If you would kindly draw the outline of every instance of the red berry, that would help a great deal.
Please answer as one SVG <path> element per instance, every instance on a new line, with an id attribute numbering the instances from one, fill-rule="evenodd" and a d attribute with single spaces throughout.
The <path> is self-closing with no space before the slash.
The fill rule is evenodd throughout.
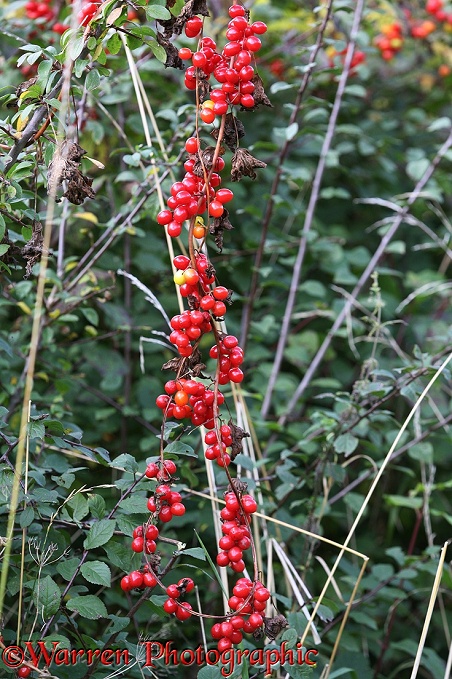
<path id="1" fill-rule="evenodd" d="M 226 622 L 221 623 L 220 626 L 223 638 L 224 637 L 231 637 L 232 633 L 234 632 L 234 628 L 230 622 L 224 621 Z"/>
<path id="2" fill-rule="evenodd" d="M 142 537 L 137 537 L 132 541 L 131 546 L 131 547 L 133 551 L 138 553 L 143 551 L 144 543 L 144 541 Z"/>
<path id="3" fill-rule="evenodd" d="M 262 34 L 266 32 L 267 30 L 267 25 L 263 22 L 259 21 L 255 21 L 251 26 L 251 28 L 255 34 Z"/>
<path id="4" fill-rule="evenodd" d="M 234 5 L 230 6 L 228 10 L 229 16 L 233 18 L 241 16 L 245 16 L 245 8 L 240 5 L 236 4 L 238 5 Z"/>
<path id="5" fill-rule="evenodd" d="M 212 312 L 215 317 L 221 317 L 225 315 L 226 313 L 226 305 L 221 301 L 217 301 L 214 305 Z"/>
<path id="6" fill-rule="evenodd" d="M 146 531 L 145 536 L 147 540 L 154 540 L 159 536 L 159 532 L 158 527 L 152 524 L 147 527 Z"/>
<path id="7" fill-rule="evenodd" d="M 234 546 L 228 552 L 228 556 L 231 562 L 237 562 L 241 560 L 243 555 L 243 554 L 242 550 L 238 547 Z"/>
<path id="8" fill-rule="evenodd" d="M 178 581 L 178 586 L 184 587 L 186 593 L 190 592 L 194 589 L 195 585 L 194 581 L 190 578 L 183 578 Z"/>
<path id="9" fill-rule="evenodd" d="M 142 587 L 143 583 L 143 574 L 138 571 L 134 571 L 129 574 L 129 581 L 131 589 L 140 588 Z"/>
<path id="10" fill-rule="evenodd" d="M 202 29 L 203 23 L 201 17 L 196 16 L 187 21 L 185 25 L 185 34 L 190 38 L 194 38 L 199 34 Z"/>
<path id="11" fill-rule="evenodd" d="M 214 288 L 213 293 L 212 291 L 213 296 L 216 300 L 223 301 L 227 299 L 229 295 L 229 291 L 226 287 L 222 286 L 218 286 Z"/>
<path id="12" fill-rule="evenodd" d="M 183 606 L 179 605 L 176 611 L 176 617 L 181 621 L 183 621 L 191 617 L 192 613 L 191 612 L 192 607 L 190 603 L 184 601 Z"/>
<path id="13" fill-rule="evenodd" d="M 169 506 L 166 506 L 162 507 L 158 515 L 160 520 L 165 523 L 171 521 L 171 520 L 173 516 L 171 509 Z"/>
<path id="14" fill-rule="evenodd" d="M 192 154 L 196 154 L 199 149 L 199 142 L 197 138 L 195 137 L 190 137 L 186 140 L 185 145 L 185 149 L 188 153 Z"/>
<path id="15" fill-rule="evenodd" d="M 154 587 L 157 585 L 157 581 L 154 575 L 153 574 L 148 572 L 143 574 L 143 583 L 145 587 Z"/>
<path id="16" fill-rule="evenodd" d="M 244 495 L 242 499 L 242 504 L 244 509 L 246 513 L 252 513 L 256 512 L 257 508 L 257 504 L 255 500 L 252 496 L 248 495 Z"/>
<path id="17" fill-rule="evenodd" d="M 221 627 L 220 623 L 215 623 L 212 627 L 211 631 L 211 635 L 213 639 L 220 639 L 222 636 L 221 631 Z"/>
<path id="18" fill-rule="evenodd" d="M 164 225 L 169 224 L 172 220 L 172 212 L 169 210 L 163 210 L 158 213 L 157 217 L 157 221 L 160 225 Z"/>
<path id="19" fill-rule="evenodd" d="M 163 609 L 168 613 L 171 614 L 175 612 L 178 608 L 178 604 L 175 600 L 170 598 L 171 599 L 167 599 L 163 605 Z"/>
<path id="20" fill-rule="evenodd" d="M 228 552 L 222 552 L 217 555 L 216 559 L 216 563 L 221 567 L 225 567 L 229 565 L 230 560 L 228 554 Z"/>
<path id="21" fill-rule="evenodd" d="M 222 637 L 224 638 L 219 639 L 218 644 L 218 649 L 220 653 L 221 653 L 232 648 L 232 642 L 230 638 Z"/>
<path id="22" fill-rule="evenodd" d="M 248 621 L 254 630 L 263 625 L 263 617 L 258 613 L 252 613 L 249 618 Z"/>
<path id="23" fill-rule="evenodd" d="M 179 58 L 183 60 L 187 60 L 191 58 L 192 57 L 192 53 L 191 49 L 184 47 L 186 48 L 181 48 L 178 53 Z"/>
<path id="24" fill-rule="evenodd" d="M 166 588 L 166 592 L 169 597 L 173 599 L 177 599 L 180 595 L 180 591 L 177 586 L 176 584 L 171 584 Z"/>
<path id="25" fill-rule="evenodd" d="M 130 591 L 130 589 L 132 589 L 130 582 L 130 579 L 128 575 L 125 575 L 121 580 L 120 585 L 124 592 Z"/>
<path id="26" fill-rule="evenodd" d="M 18 671 L 16 675 L 20 678 L 25 678 L 29 677 L 32 672 L 32 669 L 26 666 L 21 666 Z"/>
<path id="27" fill-rule="evenodd" d="M 181 516 L 186 513 L 185 512 L 185 507 L 182 503 L 178 502 L 171 505 L 171 513 L 175 516 Z"/>

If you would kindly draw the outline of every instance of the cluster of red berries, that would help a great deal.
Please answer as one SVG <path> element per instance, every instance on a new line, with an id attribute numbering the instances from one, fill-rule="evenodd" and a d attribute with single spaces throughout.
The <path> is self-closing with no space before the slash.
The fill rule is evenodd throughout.
<path id="1" fill-rule="evenodd" d="M 145 588 L 154 588 L 157 584 L 157 580 L 151 568 L 146 564 L 139 570 L 135 570 L 122 578 L 120 584 L 123 591 L 128 592 L 135 589 L 142 590 Z"/>
<path id="2" fill-rule="evenodd" d="M 401 49 L 404 43 L 404 40 L 401 23 L 395 22 L 382 27 L 381 34 L 375 38 L 374 43 L 379 50 L 382 58 L 386 61 L 390 61 Z"/>
<path id="3" fill-rule="evenodd" d="M 156 487 L 153 495 L 148 499 L 147 506 L 149 511 L 154 514 L 157 514 L 159 520 L 165 523 L 171 521 L 174 516 L 182 516 L 185 512 L 185 506 L 182 502 L 182 498 L 180 493 L 171 490 L 170 484 L 161 484 Z M 146 541 L 147 539 L 147 532 L 146 534 Z"/>
<path id="4" fill-rule="evenodd" d="M 427 0 L 425 9 L 427 13 L 433 16 L 440 22 L 445 22 L 450 25 L 452 25 L 452 12 L 444 10 L 445 5 L 444 0 Z"/>
<path id="5" fill-rule="evenodd" d="M 228 492 L 225 496 L 226 506 L 221 510 L 220 515 L 222 522 L 222 528 L 223 536 L 219 542 L 219 546 L 222 551 L 217 555 L 216 560 L 217 564 L 221 567 L 225 567 L 229 566 L 236 572 L 242 572 L 245 568 L 245 564 L 243 560 L 243 552 L 250 548 L 251 544 L 251 538 L 249 528 L 249 515 L 257 511 L 257 504 L 254 498 L 250 495 L 243 495 L 242 497 L 234 492 Z"/>
<path id="6" fill-rule="evenodd" d="M 173 417 L 178 420 L 189 418 L 194 426 L 203 426 L 208 429 L 213 429 L 215 425 L 214 419 L 213 408 L 215 397 L 215 392 L 207 388 L 200 382 L 189 379 L 181 378 L 177 380 L 170 380 L 165 383 L 165 390 L 166 394 L 162 394 L 157 397 L 156 402 L 157 407 L 164 410 L 167 418 Z M 218 391 L 217 400 L 218 405 L 221 406 L 224 402 L 224 395 Z"/>
<path id="7" fill-rule="evenodd" d="M 221 155 L 217 159 L 206 186 L 204 176 L 200 177 L 193 172 L 199 151 L 199 141 L 194 136 L 186 140 L 185 148 L 190 157 L 185 161 L 184 166 L 186 173 L 182 181 L 176 182 L 172 185 L 167 203 L 168 209 L 160 211 L 157 217 L 157 222 L 162 225 L 166 225 L 168 234 L 172 237 L 177 237 L 181 234 L 183 222 L 208 210 L 209 215 L 213 217 L 220 217 L 224 210 L 224 204 L 233 199 L 233 192 L 228 189 L 215 190 L 221 183 L 221 178 L 218 173 L 224 169 L 225 163 Z"/>
<path id="8" fill-rule="evenodd" d="M 261 582 L 257 581 L 254 586 L 251 580 L 247 578 L 240 578 L 235 585 L 233 589 L 233 596 L 229 598 L 229 608 L 236 613 L 223 622 L 214 624 L 211 630 L 211 635 L 218 643 L 218 650 L 222 652 L 230 649 L 233 644 L 239 644 L 243 638 L 243 633 L 253 633 L 263 625 L 264 621 L 262 613 L 265 609 L 267 600 L 270 598 L 270 592 Z"/>
<path id="9" fill-rule="evenodd" d="M 25 10 L 27 18 L 34 20 L 43 20 L 38 22 L 38 24 L 43 25 L 48 22 L 52 21 L 55 17 L 55 13 L 54 9 L 50 5 L 52 0 L 31 0 L 25 4 Z"/>
<path id="10" fill-rule="evenodd" d="M 242 382 L 244 376 L 242 371 L 239 366 L 243 363 L 244 357 L 243 349 L 239 346 L 237 337 L 233 335 L 227 335 L 220 340 L 219 343 L 212 346 L 209 353 L 210 357 L 219 361 L 220 372 L 219 377 L 219 384 L 224 385 L 230 382 L 238 383 Z"/>
<path id="11" fill-rule="evenodd" d="M 183 578 L 176 584 L 170 584 L 166 589 L 166 593 L 169 598 L 163 603 L 163 609 L 170 614 L 174 614 L 178 620 L 183 621 L 191 617 L 192 613 L 192 607 L 190 603 L 181 600 L 181 597 L 185 594 L 191 592 L 194 588 L 194 581 L 190 578 Z"/>
<path id="12" fill-rule="evenodd" d="M 217 431 L 212 430 L 205 433 L 204 440 L 207 446 L 205 453 L 205 458 L 211 461 L 216 460 L 219 466 L 224 467 L 229 466 L 231 459 L 230 455 L 232 442 L 233 442 L 231 429 L 229 425 L 224 424 L 220 428 L 220 432 L 221 442 L 218 441 Z"/>
<path id="13" fill-rule="evenodd" d="M 187 48 L 179 49 L 179 57 L 184 60 L 191 60 L 192 65 L 185 72 L 185 86 L 190 90 L 195 90 L 197 86 L 197 69 L 206 76 L 213 75 L 221 87 L 211 91 L 209 100 L 203 102 L 200 114 L 201 119 L 208 124 L 212 123 L 216 117 L 226 114 L 230 105 L 240 105 L 245 108 L 252 108 L 256 104 L 253 95 L 256 86 L 253 81 L 254 69 L 251 65 L 254 54 L 261 49 L 261 41 L 258 36 L 268 31 L 265 23 L 258 21 L 250 24 L 246 16 L 246 9 L 240 5 L 234 5 L 229 8 L 230 19 L 226 33 L 227 42 L 222 51 L 218 53 L 216 43 L 209 37 L 200 38 L 197 52 Z M 203 23 L 201 18 L 197 16 L 186 22 L 185 33 L 189 38 L 198 37 L 202 31 Z"/>

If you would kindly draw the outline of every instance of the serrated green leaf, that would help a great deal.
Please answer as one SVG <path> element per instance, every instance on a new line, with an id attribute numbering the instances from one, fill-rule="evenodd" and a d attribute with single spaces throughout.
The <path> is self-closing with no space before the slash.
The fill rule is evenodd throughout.
<path id="1" fill-rule="evenodd" d="M 113 535 L 115 528 L 115 521 L 110 519 L 101 519 L 101 520 L 93 524 L 83 544 L 85 549 L 94 549 L 107 543 Z"/>
<path id="2" fill-rule="evenodd" d="M 134 457 L 127 453 L 125 453 L 118 456 L 118 457 L 111 461 L 111 465 L 112 467 L 120 469 L 134 473 L 138 470 L 138 465 Z"/>
<path id="3" fill-rule="evenodd" d="M 160 62 L 164 64 L 166 62 L 167 58 L 167 54 L 164 48 L 156 42 L 152 40 L 148 42 L 149 46 L 154 55 Z"/>
<path id="4" fill-rule="evenodd" d="M 50 576 L 46 576 L 40 580 L 36 580 L 32 596 L 34 604 L 43 617 L 45 619 L 55 614 L 58 610 L 60 603 L 61 594 L 60 589 Z"/>
<path id="5" fill-rule="evenodd" d="M 39 439 L 43 439 L 45 435 L 45 425 L 41 422 L 33 421 L 33 420 L 28 423 L 27 428 L 28 434 L 31 439 L 37 438 Z"/>
<path id="6" fill-rule="evenodd" d="M 80 563 L 80 558 L 72 558 L 62 561 L 58 561 L 56 568 L 57 571 L 65 580 L 70 581 L 73 577 Z"/>
<path id="7" fill-rule="evenodd" d="M 78 523 L 84 519 L 89 513 L 89 504 L 86 498 L 81 493 L 77 493 L 76 495 L 69 500 L 67 504 L 73 511 L 73 519 Z"/>
<path id="8" fill-rule="evenodd" d="M 126 617 L 122 617 L 114 615 L 109 615 L 109 619 L 113 621 L 113 623 L 108 629 L 108 635 L 114 634 L 124 629 L 128 626 L 130 622 L 130 618 Z"/>
<path id="9" fill-rule="evenodd" d="M 105 515 L 106 508 L 106 504 L 104 499 L 101 495 L 95 494 L 91 494 L 93 495 L 88 495 L 88 501 L 90 510 L 93 517 L 97 519 L 103 519 Z"/>
<path id="10" fill-rule="evenodd" d="M 100 561 L 90 561 L 84 563 L 81 568 L 81 573 L 87 581 L 93 584 L 102 585 L 107 587 L 111 587 L 111 571 L 108 565 Z"/>
<path id="11" fill-rule="evenodd" d="M 193 558 L 201 560 L 206 561 L 206 557 L 205 553 L 203 549 L 199 547 L 194 547 L 196 548 L 191 548 L 184 550 L 183 550 L 182 554 L 184 555 L 193 557 Z"/>
<path id="12" fill-rule="evenodd" d="M 108 613 L 104 603 L 103 603 L 99 597 L 92 595 L 87 595 L 83 596 L 75 596 L 67 602 L 66 607 L 70 610 L 78 613 L 84 618 L 94 620 L 108 617 Z"/>

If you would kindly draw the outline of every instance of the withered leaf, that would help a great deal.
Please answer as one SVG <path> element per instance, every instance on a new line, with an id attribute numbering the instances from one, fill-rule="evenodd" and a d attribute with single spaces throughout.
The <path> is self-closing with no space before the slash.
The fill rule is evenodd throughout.
<path id="1" fill-rule="evenodd" d="M 21 253 L 26 261 L 26 268 L 24 276 L 26 279 L 31 275 L 33 265 L 40 259 L 43 249 L 43 243 L 42 224 L 38 221 L 33 221 L 32 228 L 32 236 L 22 249 Z"/>
<path id="2" fill-rule="evenodd" d="M 199 101 L 202 103 L 210 98 L 210 92 L 211 88 L 209 80 L 209 76 L 205 75 L 203 71 L 199 68 L 194 70 L 197 77 L 197 89 Z"/>
<path id="3" fill-rule="evenodd" d="M 164 65 L 166 68 L 170 67 L 179 69 L 183 70 L 183 63 L 178 54 L 178 50 L 170 41 L 166 39 L 161 32 L 157 32 L 156 35 L 157 41 L 164 49 L 166 53 L 167 57 Z"/>
<path id="4" fill-rule="evenodd" d="M 239 140 L 245 136 L 245 129 L 243 123 L 231 113 L 226 114 L 223 141 L 231 151 L 235 151 L 239 143 Z M 211 132 L 211 136 L 218 140 L 219 129 L 215 129 Z"/>
<path id="5" fill-rule="evenodd" d="M 247 482 L 243 481 L 237 477 L 233 477 L 235 478 L 232 478 L 232 484 L 229 484 L 226 492 L 228 493 L 233 491 L 234 489 L 240 494 L 246 493 L 248 486 Z"/>
<path id="6" fill-rule="evenodd" d="M 184 358 L 180 357 L 176 357 L 171 359 L 163 364 L 161 369 L 164 370 L 172 370 L 176 372 L 178 371 L 181 366 L 181 365 L 184 360 Z"/>
<path id="7" fill-rule="evenodd" d="M 237 425 L 233 423 L 233 421 L 229 419 L 228 425 L 231 430 L 232 444 L 231 448 L 232 448 L 230 456 L 233 461 L 237 455 L 242 451 L 243 447 L 242 442 L 243 438 L 250 437 L 250 434 Z"/>
<path id="8" fill-rule="evenodd" d="M 219 252 L 221 253 L 223 248 L 223 236 L 224 230 L 231 230 L 234 228 L 231 223 L 229 219 L 229 211 L 225 209 L 220 217 L 214 219 L 211 223 L 209 227 L 209 233 L 214 236 L 215 243 L 217 247 Z"/>
<path id="9" fill-rule="evenodd" d="M 48 179 L 47 190 L 49 194 L 56 196 L 57 190 L 64 180 L 68 183 L 64 196 L 72 203 L 78 205 L 82 204 L 86 197 L 95 198 L 95 193 L 92 188 L 92 179 L 82 174 L 79 168 L 80 162 L 86 152 L 81 146 L 76 143 L 66 139 L 58 147 L 48 169 Z"/>
<path id="10" fill-rule="evenodd" d="M 253 111 L 259 107 L 260 105 L 264 105 L 268 107 L 273 107 L 272 103 L 267 96 L 264 90 L 263 82 L 259 75 L 256 73 L 251 81 L 255 86 L 253 93 L 254 102 L 255 102 L 253 107 L 241 107 L 241 111 Z"/>
<path id="11" fill-rule="evenodd" d="M 212 165 L 215 152 L 215 147 L 211 146 L 207 146 L 201 153 L 194 158 L 196 158 L 194 166 L 192 171 L 195 175 L 199 177 L 203 177 L 205 172 L 210 172 Z"/>
<path id="12" fill-rule="evenodd" d="M 273 640 L 279 635 L 281 631 L 289 626 L 289 624 L 287 620 L 284 616 L 280 614 L 272 618 L 264 618 L 264 628 L 266 636 L 271 640 Z"/>
<path id="13" fill-rule="evenodd" d="M 242 148 L 238 148 L 233 155 L 231 166 L 231 181 L 239 181 L 244 176 L 248 176 L 254 180 L 257 176 L 253 168 L 264 168 L 268 165 L 266 163 L 255 158 L 251 154 L 247 149 Z"/>

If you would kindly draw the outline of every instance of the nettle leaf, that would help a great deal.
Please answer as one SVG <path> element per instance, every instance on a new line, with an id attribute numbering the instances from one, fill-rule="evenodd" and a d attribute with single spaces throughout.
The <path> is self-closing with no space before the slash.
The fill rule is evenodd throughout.
<path id="1" fill-rule="evenodd" d="M 147 509 L 147 496 L 135 494 L 127 498 L 121 502 L 121 510 L 126 514 L 138 514 L 145 513 Z"/>
<path id="2" fill-rule="evenodd" d="M 111 571 L 108 565 L 100 561 L 89 561 L 91 562 L 84 563 L 81 568 L 81 573 L 87 581 L 93 584 L 102 585 L 107 587 L 111 587 Z"/>
<path id="3" fill-rule="evenodd" d="M 333 445 L 334 449 L 337 453 L 343 453 L 347 456 L 354 452 L 359 443 L 359 439 L 348 432 L 347 434 L 342 434 L 338 436 Z"/>
<path id="4" fill-rule="evenodd" d="M 32 439 L 36 438 L 43 439 L 45 435 L 45 425 L 41 422 L 34 421 L 30 421 L 27 426 L 28 435 Z"/>
<path id="5" fill-rule="evenodd" d="M 115 529 L 116 521 L 109 519 L 103 519 L 93 524 L 83 544 L 85 549 L 94 549 L 107 543 L 113 535 Z"/>
<path id="6" fill-rule="evenodd" d="M 84 618 L 95 620 L 101 618 L 108 617 L 108 613 L 105 605 L 99 597 L 92 595 L 86 595 L 84 596 L 78 596 L 74 597 L 67 602 L 66 607 L 70 610 L 77 613 Z"/>
<path id="7" fill-rule="evenodd" d="M 104 546 L 103 548 L 108 557 L 109 562 L 120 569 L 126 572 L 139 568 L 141 561 L 141 554 L 132 552 L 129 546 L 126 546 L 122 543 L 111 541 L 109 544 Z"/>
<path id="8" fill-rule="evenodd" d="M 32 596 L 34 604 L 43 617 L 45 619 L 56 613 L 60 605 L 61 592 L 59 587 L 49 575 L 39 580 L 36 581 L 36 585 Z"/>

